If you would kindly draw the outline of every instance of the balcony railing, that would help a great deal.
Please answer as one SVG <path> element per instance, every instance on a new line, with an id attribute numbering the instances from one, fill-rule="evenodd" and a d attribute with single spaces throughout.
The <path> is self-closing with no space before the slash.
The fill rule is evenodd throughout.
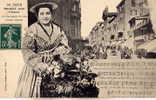
<path id="1" fill-rule="evenodd" d="M 149 24 L 150 20 L 148 18 L 147 20 L 143 20 L 139 23 L 135 25 L 134 30 L 138 29 L 148 24 Z"/>

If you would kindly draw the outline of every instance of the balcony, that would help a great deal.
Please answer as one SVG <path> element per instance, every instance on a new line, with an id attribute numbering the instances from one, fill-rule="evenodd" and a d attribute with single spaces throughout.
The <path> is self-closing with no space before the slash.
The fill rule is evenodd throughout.
<path id="1" fill-rule="evenodd" d="M 148 19 L 144 20 L 143 20 L 135 25 L 134 30 L 138 29 L 148 24 L 149 24 L 150 20 Z"/>

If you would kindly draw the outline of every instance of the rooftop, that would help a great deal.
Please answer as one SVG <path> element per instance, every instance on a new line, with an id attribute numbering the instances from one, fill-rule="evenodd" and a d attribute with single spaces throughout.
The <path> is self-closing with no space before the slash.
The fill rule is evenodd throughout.
<path id="1" fill-rule="evenodd" d="M 118 8 L 124 4 L 125 2 L 125 0 L 123 0 L 117 5 L 117 9 Z"/>

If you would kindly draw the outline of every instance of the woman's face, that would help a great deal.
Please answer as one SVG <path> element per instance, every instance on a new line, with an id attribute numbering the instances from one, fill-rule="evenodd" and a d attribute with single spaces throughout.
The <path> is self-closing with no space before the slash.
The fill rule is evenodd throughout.
<path id="1" fill-rule="evenodd" d="M 45 25 L 49 23 L 50 22 L 52 18 L 52 14 L 50 10 L 51 9 L 44 7 L 46 8 L 40 8 L 38 14 L 38 20 L 41 24 L 45 24 Z"/>

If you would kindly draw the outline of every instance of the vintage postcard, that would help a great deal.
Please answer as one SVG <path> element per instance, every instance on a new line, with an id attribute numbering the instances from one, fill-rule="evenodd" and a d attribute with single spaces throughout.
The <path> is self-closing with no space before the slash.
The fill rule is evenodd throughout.
<path id="1" fill-rule="evenodd" d="M 0 2 L 0 70 L 0 98 L 155 98 L 156 96 L 156 13 L 155 0 L 79 0 L 4 0 Z"/>

